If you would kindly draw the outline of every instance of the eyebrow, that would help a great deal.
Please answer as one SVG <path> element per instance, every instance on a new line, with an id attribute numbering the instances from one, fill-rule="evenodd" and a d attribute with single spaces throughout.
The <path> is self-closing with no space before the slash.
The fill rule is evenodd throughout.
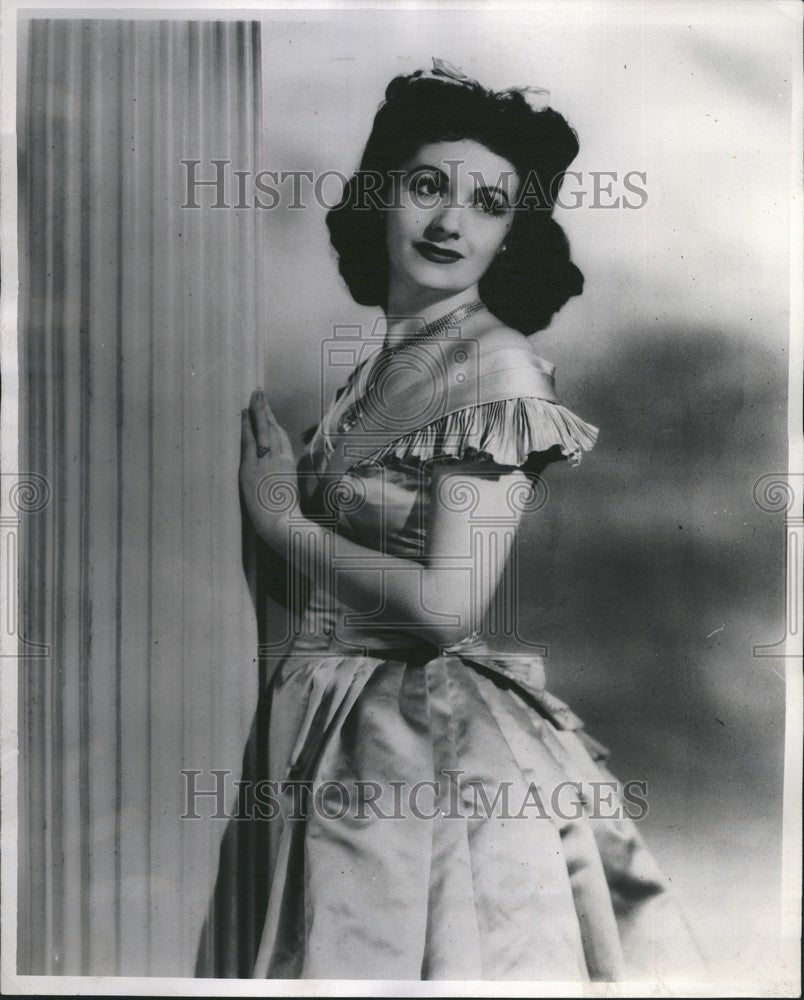
<path id="1" fill-rule="evenodd" d="M 441 174 L 442 177 L 449 179 L 448 175 L 445 172 L 435 165 L 423 163 L 424 164 L 418 164 L 411 168 L 408 172 L 409 175 L 424 170 L 429 170 Z"/>
<path id="2" fill-rule="evenodd" d="M 483 192 L 486 196 L 496 192 L 499 194 L 505 199 L 506 203 L 510 204 L 510 200 L 506 191 L 498 186 L 497 185 L 491 186 L 484 185 L 484 186 L 476 188 L 476 192 Z"/>

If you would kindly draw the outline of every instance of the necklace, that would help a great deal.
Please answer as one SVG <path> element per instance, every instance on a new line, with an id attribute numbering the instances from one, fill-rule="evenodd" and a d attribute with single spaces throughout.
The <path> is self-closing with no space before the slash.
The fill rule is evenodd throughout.
<path id="1" fill-rule="evenodd" d="M 484 303 L 478 300 L 457 307 L 447 314 L 425 325 L 417 334 L 382 349 L 376 357 L 363 395 L 347 407 L 338 422 L 337 429 L 339 433 L 344 433 L 352 429 L 371 404 L 375 386 L 381 374 L 392 357 L 440 334 L 451 328 L 458 326 L 467 319 L 486 309 Z"/>

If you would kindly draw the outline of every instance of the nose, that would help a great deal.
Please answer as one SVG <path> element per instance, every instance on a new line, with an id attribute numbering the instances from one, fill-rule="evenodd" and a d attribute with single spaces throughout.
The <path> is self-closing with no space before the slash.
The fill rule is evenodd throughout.
<path id="1" fill-rule="evenodd" d="M 462 234 L 462 211 L 460 205 L 447 203 L 443 205 L 433 218 L 429 222 L 425 236 L 436 242 L 444 242 L 458 239 Z"/>

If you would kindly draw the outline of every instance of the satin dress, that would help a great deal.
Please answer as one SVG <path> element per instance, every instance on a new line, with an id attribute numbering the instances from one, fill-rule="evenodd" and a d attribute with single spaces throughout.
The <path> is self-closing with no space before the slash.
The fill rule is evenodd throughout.
<path id="1" fill-rule="evenodd" d="M 298 799 L 270 823 L 271 880 L 266 917 L 254 970 L 255 977 L 567 981 L 665 978 L 688 968 L 699 952 L 682 914 L 632 818 L 635 811 L 605 766 L 607 750 L 585 733 L 581 719 L 545 689 L 544 662 L 538 655 L 496 651 L 478 631 L 440 652 L 404 629 L 375 625 L 333 601 L 324 582 L 313 588 L 298 637 L 271 679 L 269 779 L 311 789 L 302 810 Z M 344 416 L 361 394 L 354 374 L 313 435 L 297 466 L 306 514 L 365 547 L 414 561 L 423 559 L 435 464 L 459 460 L 486 471 L 523 469 L 535 494 L 539 473 L 553 460 L 578 461 L 598 432 L 561 404 L 555 394 L 554 369 L 523 344 L 491 344 L 442 356 L 436 392 L 414 373 L 387 403 L 393 426 L 345 430 Z M 605 782 L 602 807 L 591 801 L 590 789 Z M 353 789 L 363 789 L 372 804 L 360 803 Z"/>

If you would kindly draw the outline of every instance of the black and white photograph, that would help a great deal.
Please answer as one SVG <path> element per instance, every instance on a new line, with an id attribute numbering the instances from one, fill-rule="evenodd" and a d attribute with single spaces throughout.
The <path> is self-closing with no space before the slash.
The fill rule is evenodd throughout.
<path id="1" fill-rule="evenodd" d="M 46 1 L 2 6 L 1 272 L 2 776 L 0 973 L 5 994 L 798 997 L 801 991 L 802 573 L 804 478 L 802 435 L 802 6 L 783 0 L 353 2 L 63 6 Z"/>

